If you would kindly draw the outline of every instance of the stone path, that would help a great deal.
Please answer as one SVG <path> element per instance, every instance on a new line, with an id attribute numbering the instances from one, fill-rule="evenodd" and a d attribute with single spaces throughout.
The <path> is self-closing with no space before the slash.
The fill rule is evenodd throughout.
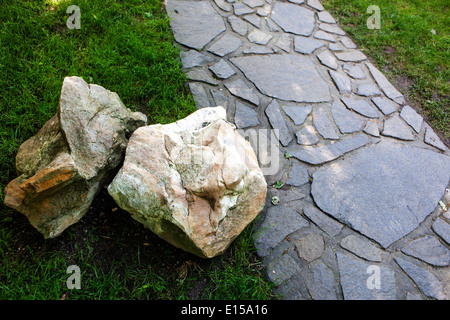
<path id="1" fill-rule="evenodd" d="M 249 136 L 262 164 L 277 168 L 265 171 L 269 188 L 266 206 L 257 222 L 255 244 L 268 276 L 276 285 L 275 292 L 283 299 L 450 299 L 450 193 L 450 152 L 419 114 L 406 104 L 403 96 L 355 45 L 318 0 L 242 0 L 167 0 L 166 6 L 175 38 L 182 49 L 181 60 L 190 82 L 189 86 L 198 108 L 220 105 L 226 107 L 228 119 Z M 275 128 L 277 148 L 263 151 L 261 147 L 262 133 Z"/>

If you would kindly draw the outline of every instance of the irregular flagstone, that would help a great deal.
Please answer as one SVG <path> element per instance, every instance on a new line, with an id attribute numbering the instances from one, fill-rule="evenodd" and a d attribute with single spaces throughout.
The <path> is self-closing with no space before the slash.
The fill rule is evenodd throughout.
<path id="1" fill-rule="evenodd" d="M 428 126 L 425 133 L 424 142 L 437 148 L 443 151 L 446 151 L 446 147 L 443 142 L 442 142 L 434 131 L 429 127 Z"/>
<path id="2" fill-rule="evenodd" d="M 190 82 L 189 85 L 190 90 L 194 99 L 196 105 L 198 109 L 207 107 L 211 107 L 210 102 L 206 92 L 202 84 L 197 82 Z"/>
<path id="3" fill-rule="evenodd" d="M 300 36 L 295 36 L 294 39 L 294 50 L 297 52 L 304 54 L 310 54 L 313 52 L 317 49 L 325 45 L 326 44 L 322 41 L 317 40 Z"/>
<path id="4" fill-rule="evenodd" d="M 369 263 L 342 253 L 338 252 L 336 253 L 338 264 L 342 289 L 345 300 L 396 300 L 396 289 L 395 274 L 390 268 L 380 265 L 375 265 L 379 273 L 380 279 L 379 288 L 375 287 L 378 284 L 374 281 L 372 282 L 370 277 L 376 273 L 369 268 L 373 265 Z"/>
<path id="5" fill-rule="evenodd" d="M 372 96 L 381 95 L 381 91 L 378 88 L 378 87 L 372 84 L 361 84 L 363 85 L 359 85 L 356 93 L 359 95 L 369 97 L 367 96 Z"/>
<path id="6" fill-rule="evenodd" d="M 242 41 L 239 38 L 229 34 L 225 34 L 225 35 L 211 46 L 208 50 L 209 52 L 213 53 L 222 57 L 236 50 L 242 45 Z"/>
<path id="7" fill-rule="evenodd" d="M 293 138 L 289 131 L 287 127 L 283 116 L 280 110 L 278 103 L 274 99 L 268 106 L 265 111 L 265 112 L 273 129 L 278 129 L 278 138 L 283 146 L 287 146 Z"/>
<path id="8" fill-rule="evenodd" d="M 327 83 L 320 77 L 312 61 L 307 57 L 296 55 L 269 55 L 267 56 L 258 55 L 233 58 L 229 60 L 238 67 L 250 81 L 252 81 L 263 94 L 282 100 L 301 102 L 325 102 L 330 100 L 330 94 Z"/>
<path id="9" fill-rule="evenodd" d="M 343 45 L 348 49 L 356 49 L 357 47 L 355 43 L 348 37 L 341 37 L 341 39 L 340 40 Z"/>
<path id="10" fill-rule="evenodd" d="M 383 135 L 392 137 L 397 138 L 403 140 L 415 140 L 414 136 L 411 131 L 409 126 L 400 118 L 398 114 L 397 114 L 392 117 L 386 120 L 384 124 L 384 128 L 382 132 Z"/>
<path id="11" fill-rule="evenodd" d="M 325 10 L 324 9 L 324 8 L 320 2 L 319 0 L 307 0 L 307 5 L 319 11 Z"/>
<path id="12" fill-rule="evenodd" d="M 329 162 L 336 159 L 344 154 L 357 149 L 369 143 L 370 141 L 367 135 L 363 134 L 359 134 L 355 136 L 345 139 L 329 145 L 317 147 L 307 146 L 302 146 L 294 145 L 287 147 L 286 151 L 295 157 L 300 160 L 311 164 L 316 165 L 324 163 Z"/>
<path id="13" fill-rule="evenodd" d="M 215 79 L 213 78 L 211 74 L 210 74 L 206 71 L 202 69 L 193 69 L 186 72 L 186 74 L 187 78 L 191 80 L 204 82 L 207 83 L 214 85 L 218 85 L 220 83 Z"/>
<path id="14" fill-rule="evenodd" d="M 320 140 L 316 133 L 316 131 L 313 126 L 305 126 L 305 127 L 300 130 L 300 131 L 296 133 L 297 141 L 298 144 L 307 146 L 311 146 L 316 144 Z"/>
<path id="15" fill-rule="evenodd" d="M 186 52 L 181 52 L 181 60 L 183 67 L 187 69 L 190 68 L 204 65 L 205 64 L 210 63 L 215 60 L 214 59 L 205 55 L 201 53 L 196 50 L 190 50 Z"/>
<path id="16" fill-rule="evenodd" d="M 256 13 L 258 13 L 256 14 L 263 17 L 267 17 L 270 14 L 271 10 L 270 6 L 265 6 L 262 8 L 258 8 Z"/>
<path id="17" fill-rule="evenodd" d="M 227 2 L 226 2 L 223 0 L 214 0 L 215 4 L 222 10 L 228 12 L 230 12 L 232 9 L 232 5 Z"/>
<path id="18" fill-rule="evenodd" d="M 294 106 L 282 106 L 282 108 L 287 115 L 291 118 L 295 125 L 299 125 L 303 124 L 306 119 L 306 118 L 312 111 L 312 107 L 313 106 L 309 105 L 304 107 Z"/>
<path id="19" fill-rule="evenodd" d="M 373 99 L 372 97 L 372 102 L 381 110 L 384 115 L 388 115 L 392 113 L 397 111 L 397 104 L 395 103 L 391 100 L 381 97 L 374 97 Z"/>
<path id="20" fill-rule="evenodd" d="M 317 57 L 322 64 L 332 69 L 336 70 L 338 67 L 338 63 L 335 57 L 330 51 L 326 50 L 318 54 Z"/>
<path id="21" fill-rule="evenodd" d="M 363 131 L 366 133 L 371 135 L 375 137 L 379 137 L 380 136 L 380 132 L 378 127 L 377 122 L 373 121 L 368 121 Z"/>
<path id="22" fill-rule="evenodd" d="M 336 21 L 329 12 L 325 11 L 322 11 L 317 13 L 319 21 L 326 23 L 328 23 L 332 24 L 336 23 Z"/>
<path id="23" fill-rule="evenodd" d="M 369 62 L 365 62 L 372 75 L 375 80 L 387 97 L 400 104 L 404 103 L 404 98 L 403 96 L 389 81 L 378 69 Z"/>
<path id="24" fill-rule="evenodd" d="M 342 45 L 338 43 L 330 43 L 328 47 L 329 47 L 330 50 L 335 51 L 343 51 L 344 49 Z"/>
<path id="25" fill-rule="evenodd" d="M 308 172 L 305 167 L 294 161 L 288 175 L 288 179 L 286 180 L 286 184 L 294 186 L 300 186 L 305 184 L 309 182 L 309 176 Z"/>
<path id="26" fill-rule="evenodd" d="M 248 40 L 251 42 L 262 45 L 266 45 L 272 38 L 272 36 L 271 35 L 261 31 L 257 29 L 254 29 L 248 36 Z"/>
<path id="27" fill-rule="evenodd" d="M 292 40 L 292 36 L 288 34 L 282 34 L 279 38 L 275 45 L 285 51 L 289 53 L 290 51 Z"/>
<path id="28" fill-rule="evenodd" d="M 352 91 L 350 78 L 344 74 L 340 72 L 331 70 L 328 70 L 329 73 L 334 83 L 338 89 L 340 94 L 350 94 Z"/>
<path id="29" fill-rule="evenodd" d="M 335 35 L 325 32 L 321 30 L 314 32 L 314 38 L 315 38 L 332 42 L 336 42 L 337 40 L 335 36 Z"/>
<path id="30" fill-rule="evenodd" d="M 296 235 L 291 238 L 294 243 L 298 256 L 302 259 L 308 261 L 306 262 L 311 262 L 319 258 L 324 253 L 325 249 L 325 245 L 323 237 L 320 234 L 312 232 L 305 233 L 307 234 Z"/>
<path id="31" fill-rule="evenodd" d="M 431 273 L 423 268 L 419 267 L 412 263 L 405 260 L 399 258 L 395 258 L 395 260 L 399 265 L 417 285 L 420 289 L 426 296 L 440 300 L 444 300 L 447 299 L 444 288 L 439 280 Z"/>
<path id="32" fill-rule="evenodd" d="M 222 59 L 217 63 L 208 68 L 219 78 L 222 79 L 226 79 L 230 77 L 235 74 L 235 72 L 231 67 L 225 60 Z"/>
<path id="33" fill-rule="evenodd" d="M 420 132 L 423 122 L 423 117 L 417 113 L 414 109 L 407 105 L 402 108 L 400 115 L 418 134 Z"/>
<path id="34" fill-rule="evenodd" d="M 228 103 L 228 99 L 226 95 L 222 89 L 212 88 L 210 91 L 215 103 L 215 106 L 221 106 L 227 109 Z"/>
<path id="35" fill-rule="evenodd" d="M 345 35 L 346 33 L 336 24 L 320 23 L 319 25 L 319 29 L 329 33 L 331 33 L 339 35 Z"/>
<path id="36" fill-rule="evenodd" d="M 339 234 L 343 227 L 343 225 L 335 220 L 331 218 L 322 212 L 313 205 L 307 204 L 304 208 L 303 212 L 310 220 L 331 237 L 335 237 Z"/>
<path id="37" fill-rule="evenodd" d="M 246 22 L 245 22 L 239 18 L 233 15 L 232 15 L 228 17 L 228 20 L 230 24 L 233 31 L 243 36 L 245 36 L 246 35 L 248 30 L 248 26 Z"/>
<path id="38" fill-rule="evenodd" d="M 381 142 L 341 161 L 318 170 L 313 175 L 311 193 L 317 205 L 324 211 L 356 230 L 379 243 L 385 248 L 417 228 L 422 221 L 434 210 L 443 193 L 450 179 L 450 158 L 439 153 L 430 150 L 382 140 Z M 289 154 L 296 156 L 300 154 L 288 150 Z"/>
<path id="39" fill-rule="evenodd" d="M 441 218 L 437 218 L 435 222 L 433 223 L 432 227 L 435 232 L 446 242 L 450 245 L 450 224 L 446 222 L 442 219 Z"/>
<path id="40" fill-rule="evenodd" d="M 402 249 L 402 252 L 408 255 L 412 256 L 421 260 L 429 264 L 436 266 L 450 266 L 450 250 L 446 248 L 443 244 L 441 244 L 437 238 L 428 235 L 414 240 L 409 243 L 406 247 Z"/>
<path id="41" fill-rule="evenodd" d="M 361 51 L 357 50 L 348 50 L 350 51 L 335 52 L 336 57 L 340 60 L 342 61 L 349 62 L 357 62 L 362 61 L 367 59 L 367 58 Z"/>
<path id="42" fill-rule="evenodd" d="M 168 0 L 166 3 L 166 10 L 170 18 L 170 24 L 176 41 L 188 47 L 200 50 L 220 34 L 226 30 L 225 24 L 221 17 L 212 6 L 209 1 L 190 1 Z"/>
<path id="43" fill-rule="evenodd" d="M 244 20 L 248 21 L 250 23 L 257 28 L 261 28 L 261 18 L 255 14 L 250 14 L 252 15 L 248 15 L 244 16 Z"/>
<path id="44" fill-rule="evenodd" d="M 378 113 L 375 108 L 370 105 L 367 101 L 363 100 L 344 97 L 341 99 L 348 108 L 353 110 L 362 115 L 371 118 L 377 118 L 379 117 Z"/>
<path id="45" fill-rule="evenodd" d="M 274 284 L 278 285 L 284 282 L 293 276 L 301 271 L 299 266 L 297 262 L 291 257 L 287 254 L 281 256 L 281 258 L 271 261 L 267 267 L 267 273 L 269 278 Z"/>
<path id="46" fill-rule="evenodd" d="M 350 77 L 351 77 L 355 79 L 364 79 L 365 77 L 365 75 L 363 71 L 360 66 L 348 63 L 342 65 L 343 69 Z"/>
<path id="47" fill-rule="evenodd" d="M 273 7 L 271 16 L 272 20 L 276 23 L 286 32 L 295 33 L 293 34 L 307 36 L 311 35 L 314 29 L 315 23 L 314 13 L 311 11 L 303 7 L 294 4 L 281 2 L 276 2 Z"/>
<path id="48" fill-rule="evenodd" d="M 259 256 L 265 256 L 270 252 L 268 251 L 276 246 L 290 234 L 310 224 L 296 211 L 282 204 L 268 208 L 263 222 L 256 233 L 254 241 Z"/>
<path id="49" fill-rule="evenodd" d="M 244 99 L 256 105 L 258 105 L 260 100 L 259 99 L 258 95 L 241 80 L 243 79 L 238 79 L 236 80 L 231 82 L 225 83 L 225 85 L 230 92 L 234 95 Z"/>
<path id="50" fill-rule="evenodd" d="M 331 111 L 335 122 L 339 129 L 342 134 L 356 132 L 361 130 L 364 124 L 364 120 L 363 120 L 358 117 L 354 113 L 349 110 L 338 100 L 337 100 L 332 103 Z"/>
<path id="51" fill-rule="evenodd" d="M 257 45 L 246 48 L 243 51 L 244 54 L 269 54 L 273 53 L 273 51 L 272 49 L 267 47 L 268 46 Z"/>
<path id="52" fill-rule="evenodd" d="M 253 13 L 255 10 L 251 8 L 250 8 L 244 4 L 240 2 L 235 2 L 237 3 L 233 3 L 234 13 L 239 16 L 242 15 Z"/>
<path id="53" fill-rule="evenodd" d="M 336 132 L 335 127 L 331 121 L 328 117 L 327 112 L 323 109 L 325 108 L 320 108 L 315 111 L 313 119 L 313 123 L 315 127 L 321 136 L 325 139 L 339 139 L 339 135 Z"/>
<path id="54" fill-rule="evenodd" d="M 335 277 L 333 272 L 323 263 L 317 263 L 312 266 L 311 271 L 311 276 L 306 276 L 305 280 L 307 287 L 312 299 L 317 300 L 337 300 L 337 292 L 338 284 Z"/>
<path id="55" fill-rule="evenodd" d="M 373 245 L 370 241 L 358 236 L 350 235 L 342 239 L 340 243 L 341 247 L 349 251 L 362 258 L 370 261 L 381 262 L 382 260 L 382 251 Z"/>
<path id="56" fill-rule="evenodd" d="M 243 3 L 247 5 L 252 8 L 264 6 L 265 2 L 264 0 L 243 0 Z"/>
<path id="57" fill-rule="evenodd" d="M 236 102 L 235 123 L 237 128 L 245 128 L 259 125 L 260 123 L 258 119 L 258 116 L 256 111 L 251 108 L 246 106 L 237 100 Z"/>
<path id="58" fill-rule="evenodd" d="M 278 32 L 280 31 L 279 27 L 271 20 L 269 19 L 265 20 L 267 21 L 267 26 L 269 31 L 272 32 Z"/>

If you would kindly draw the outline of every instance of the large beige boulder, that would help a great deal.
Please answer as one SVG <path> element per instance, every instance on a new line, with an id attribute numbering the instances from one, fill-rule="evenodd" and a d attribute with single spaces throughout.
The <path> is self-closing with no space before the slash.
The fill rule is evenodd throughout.
<path id="1" fill-rule="evenodd" d="M 19 176 L 8 184 L 5 190 L 5 204 L 27 216 L 31 224 L 47 238 L 56 237 L 69 226 L 78 221 L 87 211 L 97 191 L 106 183 L 110 181 L 122 162 L 129 137 L 135 129 L 146 124 L 146 116 L 137 112 L 132 112 L 124 106 L 117 94 L 109 91 L 95 84 L 88 84 L 80 77 L 66 77 L 63 82 L 58 113 L 43 126 L 39 132 L 21 145 L 16 156 L 16 168 Z"/>
<path id="2" fill-rule="evenodd" d="M 119 206 L 130 213 L 133 218 L 173 245 L 199 256 L 211 258 L 224 252 L 229 245 L 258 214 L 263 208 L 266 195 L 267 185 L 252 147 L 226 120 L 226 111 L 221 107 L 201 109 L 187 117 L 172 124 L 147 126 L 137 129 L 130 139 L 126 152 L 124 164 L 107 189 Z"/>

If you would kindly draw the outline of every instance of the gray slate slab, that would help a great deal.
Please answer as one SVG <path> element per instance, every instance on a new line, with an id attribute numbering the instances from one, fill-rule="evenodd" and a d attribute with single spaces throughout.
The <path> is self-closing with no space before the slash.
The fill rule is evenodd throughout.
<path id="1" fill-rule="evenodd" d="M 384 128 L 382 132 L 383 135 L 392 137 L 397 138 L 403 140 L 408 140 L 410 141 L 415 139 L 414 136 L 411 131 L 410 127 L 400 118 L 398 114 L 395 114 L 394 116 L 386 120 L 385 119 Z"/>
<path id="2" fill-rule="evenodd" d="M 385 140 L 363 150 L 353 156 L 347 157 L 343 160 L 318 170 L 313 175 L 311 193 L 319 208 L 356 230 L 386 247 L 398 240 L 418 227 L 421 222 L 433 211 L 442 196 L 450 178 L 450 158 L 439 153 L 426 149 L 404 145 Z"/>
<path id="3" fill-rule="evenodd" d="M 343 228 L 343 225 L 319 210 L 318 208 L 313 205 L 305 205 L 303 213 L 315 224 L 326 233 L 330 236 L 333 237 L 337 236 Z"/>
<path id="4" fill-rule="evenodd" d="M 266 45 L 272 38 L 272 35 L 268 34 L 257 29 L 252 30 L 248 36 L 248 39 L 250 42 L 262 45 Z"/>
<path id="5" fill-rule="evenodd" d="M 310 275 L 304 275 L 307 287 L 312 299 L 317 300 L 337 300 L 337 293 L 339 285 L 335 277 L 333 272 L 323 263 L 315 263 L 309 268 Z"/>
<path id="6" fill-rule="evenodd" d="M 171 18 L 170 23 L 176 41 L 188 47 L 200 50 L 220 34 L 226 30 L 225 24 L 221 17 L 212 6 L 209 1 L 188 1 L 168 0 L 166 3 L 166 9 L 169 16 Z"/>
<path id="7" fill-rule="evenodd" d="M 230 61 L 238 67 L 250 81 L 252 81 L 263 94 L 282 100 L 301 102 L 325 102 L 330 100 L 330 94 L 327 83 L 320 77 L 314 64 L 309 58 L 303 56 L 283 54 L 284 55 L 259 55 L 231 58 Z"/>
<path id="8" fill-rule="evenodd" d="M 372 97 L 372 102 L 381 110 L 384 115 L 388 115 L 392 113 L 397 111 L 398 107 L 398 105 L 394 102 L 393 101 L 383 97 L 374 97 L 373 99 Z"/>
<path id="9" fill-rule="evenodd" d="M 225 87 L 234 95 L 241 98 L 246 100 L 256 105 L 258 105 L 260 100 L 259 99 L 258 95 L 254 92 L 254 90 L 250 88 L 244 83 L 242 79 L 238 79 L 231 82 L 225 83 Z"/>
<path id="10" fill-rule="evenodd" d="M 428 126 L 425 133 L 424 142 L 437 148 L 443 151 L 446 151 L 446 147 L 444 144 L 433 130 L 429 127 Z"/>
<path id="11" fill-rule="evenodd" d="M 299 125 L 303 124 L 306 119 L 306 117 L 310 114 L 312 110 L 312 107 L 313 106 L 309 105 L 304 107 L 298 106 L 282 106 L 282 108 L 287 115 L 291 118 L 295 125 Z"/>
<path id="12" fill-rule="evenodd" d="M 380 116 L 379 115 L 375 108 L 368 102 L 366 100 L 343 97 L 342 99 L 341 99 L 348 108 L 353 110 L 362 115 L 369 118 L 377 118 Z"/>
<path id="13" fill-rule="evenodd" d="M 336 70 L 338 67 L 339 66 L 337 61 L 335 57 L 330 51 L 326 50 L 318 54 L 317 53 L 317 57 L 322 64 L 334 70 Z"/>
<path id="14" fill-rule="evenodd" d="M 325 45 L 326 44 L 322 41 L 310 38 L 308 38 L 300 36 L 295 36 L 294 39 L 294 50 L 297 52 L 304 54 L 310 54 L 316 50 L 317 49 Z"/>
<path id="15" fill-rule="evenodd" d="M 225 35 L 211 46 L 208 50 L 210 52 L 222 57 L 236 50 L 242 45 L 242 41 L 237 37 L 229 34 L 225 34 Z"/>
<path id="16" fill-rule="evenodd" d="M 260 123 L 258 119 L 258 115 L 256 111 L 255 110 L 251 108 L 246 106 L 239 101 L 236 101 L 235 123 L 236 127 L 240 129 L 259 125 Z"/>
<path id="17" fill-rule="evenodd" d="M 208 68 L 219 78 L 222 79 L 226 79 L 230 77 L 235 74 L 235 72 L 231 67 L 225 60 L 222 59 L 217 63 Z"/>
<path id="18" fill-rule="evenodd" d="M 372 75 L 375 80 L 387 97 L 400 104 L 404 103 L 404 98 L 403 96 L 389 81 L 377 68 L 367 61 L 366 64 Z"/>
<path id="19" fill-rule="evenodd" d="M 356 93 L 359 95 L 368 97 L 370 96 L 374 96 L 381 95 L 381 92 L 376 85 L 372 84 L 361 84 L 363 85 L 359 85 Z"/>
<path id="20" fill-rule="evenodd" d="M 378 248 L 368 240 L 365 238 L 353 235 L 349 235 L 341 240 L 340 245 L 345 249 L 362 258 L 370 261 L 381 262 L 382 260 L 382 250 Z"/>
<path id="21" fill-rule="evenodd" d="M 313 123 L 315 127 L 321 136 L 325 139 L 332 139 L 336 140 L 339 139 L 339 135 L 336 133 L 336 129 L 334 125 L 329 118 L 327 113 L 324 108 L 318 108 L 315 112 L 313 118 Z"/>
<path id="22" fill-rule="evenodd" d="M 204 65 L 205 64 L 210 63 L 215 60 L 214 59 L 201 53 L 196 50 L 188 50 L 190 51 L 182 52 L 180 53 L 182 65 L 183 65 L 183 68 L 191 68 Z"/>
<path id="23" fill-rule="evenodd" d="M 344 31 L 336 24 L 320 23 L 319 25 L 319 29 L 329 33 L 337 34 L 342 36 L 346 34 L 345 31 Z"/>
<path id="24" fill-rule="evenodd" d="M 202 84 L 197 82 L 190 82 L 189 85 L 190 90 L 194 99 L 196 106 L 198 109 L 208 107 L 212 106 L 211 105 L 205 90 Z"/>
<path id="25" fill-rule="evenodd" d="M 336 57 L 340 60 L 342 61 L 349 62 L 357 62 L 362 61 L 367 59 L 367 58 L 361 51 L 357 50 L 348 50 L 350 51 L 335 52 Z"/>
<path id="26" fill-rule="evenodd" d="M 311 146 L 304 146 L 292 145 L 287 147 L 286 150 L 292 155 L 298 159 L 304 162 L 315 165 L 326 163 L 336 159 L 344 154 L 357 149 L 369 143 L 370 141 L 367 135 L 363 134 L 358 134 L 352 137 L 341 140 L 335 143 L 329 145 L 313 147 Z"/>
<path id="27" fill-rule="evenodd" d="M 341 72 L 332 70 L 328 70 L 329 73 L 340 94 L 344 95 L 345 94 L 350 94 L 352 91 L 350 78 L 345 74 Z"/>
<path id="28" fill-rule="evenodd" d="M 232 15 L 228 17 L 228 20 L 230 24 L 233 31 L 243 36 L 244 36 L 247 34 L 248 28 L 248 24 L 244 21 L 238 17 Z"/>
<path id="29" fill-rule="evenodd" d="M 450 224 L 446 222 L 442 219 L 441 218 L 437 218 L 435 222 L 433 223 L 432 227 L 435 232 L 446 242 L 450 245 Z"/>
<path id="30" fill-rule="evenodd" d="M 359 118 L 356 114 L 349 110 L 338 100 L 337 100 L 332 103 L 331 111 L 335 122 L 339 129 L 342 134 L 350 133 L 360 131 L 363 126 L 365 121 Z"/>
<path id="31" fill-rule="evenodd" d="M 444 289 L 441 283 L 433 274 L 426 270 L 408 261 L 404 260 L 400 258 L 395 258 L 395 260 L 399 265 L 417 285 L 423 293 L 429 297 L 434 298 L 439 300 L 443 300 L 447 299 Z"/>
<path id="32" fill-rule="evenodd" d="M 418 133 L 420 132 L 423 122 L 423 117 L 417 113 L 414 109 L 407 105 L 403 107 L 401 112 L 400 113 L 400 117 L 401 117 Z"/>
<path id="33" fill-rule="evenodd" d="M 297 139 L 297 143 L 301 145 L 310 146 L 315 145 L 320 140 L 318 136 L 314 127 L 312 126 L 307 125 L 298 132 L 296 134 Z"/>
<path id="34" fill-rule="evenodd" d="M 294 4 L 281 2 L 276 2 L 273 7 L 271 16 L 272 20 L 280 26 L 285 32 L 289 32 L 298 35 L 308 36 L 312 34 L 315 25 L 315 21 L 314 12 L 303 7 Z"/>
<path id="35" fill-rule="evenodd" d="M 450 250 L 441 244 L 439 240 L 432 236 L 429 235 L 416 239 L 412 241 L 406 246 L 402 250 L 402 252 L 408 255 L 412 256 L 421 260 L 429 264 L 436 266 L 450 266 Z"/>
<path id="36" fill-rule="evenodd" d="M 346 63 L 342 65 L 344 71 L 351 77 L 355 79 L 363 79 L 365 78 L 365 74 L 363 70 L 362 70 L 360 66 L 349 63 Z"/>
<path id="37" fill-rule="evenodd" d="M 265 112 L 273 129 L 278 129 L 278 138 L 282 145 L 286 146 L 293 140 L 293 136 L 290 133 L 285 122 L 285 120 L 280 110 L 278 103 L 274 100 L 267 106 Z"/>
<path id="38" fill-rule="evenodd" d="M 319 30 L 314 33 L 314 38 L 331 42 L 337 42 L 336 36 L 334 35 L 321 30 Z"/>
<path id="39" fill-rule="evenodd" d="M 297 262 L 293 258 L 287 254 L 281 256 L 278 260 L 271 261 L 267 267 L 267 271 L 268 277 L 274 284 L 278 285 L 284 282 L 293 276 L 301 271 L 299 266 Z"/>
<path id="40" fill-rule="evenodd" d="M 286 184 L 293 186 L 301 186 L 309 182 L 309 175 L 307 169 L 303 166 L 297 163 L 298 162 L 293 162 L 290 170 L 288 174 L 288 179 L 286 180 Z"/>
<path id="41" fill-rule="evenodd" d="M 319 21 L 332 24 L 336 23 L 336 21 L 329 12 L 326 11 L 322 11 L 317 13 Z"/>
<path id="42" fill-rule="evenodd" d="M 375 137 L 380 137 L 380 133 L 379 128 L 377 122 L 373 121 L 368 121 L 363 131 L 368 134 Z"/>

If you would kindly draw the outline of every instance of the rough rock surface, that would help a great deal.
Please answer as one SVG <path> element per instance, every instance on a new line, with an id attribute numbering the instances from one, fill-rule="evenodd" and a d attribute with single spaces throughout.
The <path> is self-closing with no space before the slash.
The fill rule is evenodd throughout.
<path id="1" fill-rule="evenodd" d="M 60 97 L 59 112 L 43 126 L 39 132 L 21 145 L 16 156 L 16 166 L 19 176 L 8 184 L 5 190 L 5 204 L 26 215 L 32 225 L 47 238 L 56 237 L 69 226 L 76 222 L 85 214 L 98 190 L 122 162 L 129 135 L 138 127 L 146 124 L 146 116 L 137 112 L 133 113 L 124 106 L 117 94 L 94 84 L 89 85 L 79 77 L 66 77 L 64 81 Z"/>
<path id="2" fill-rule="evenodd" d="M 201 109 L 187 117 L 172 124 L 162 125 L 158 124 L 140 128 L 131 136 L 123 166 L 108 188 L 109 192 L 121 208 L 131 213 L 132 217 L 175 246 L 202 257 L 213 257 L 224 252 L 229 245 L 258 214 L 264 206 L 267 185 L 253 150 L 248 142 L 226 120 L 226 110 L 221 107 Z"/>

